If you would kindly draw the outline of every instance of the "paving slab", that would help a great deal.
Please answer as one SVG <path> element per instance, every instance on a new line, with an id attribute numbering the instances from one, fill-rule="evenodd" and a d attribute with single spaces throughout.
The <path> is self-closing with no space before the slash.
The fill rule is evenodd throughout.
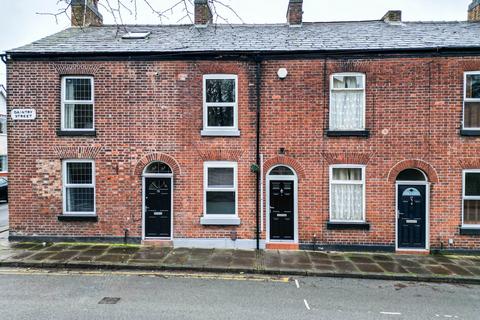
<path id="1" fill-rule="evenodd" d="M 378 265 L 387 272 L 392 273 L 404 274 L 409 273 L 405 268 L 398 264 L 387 261 L 383 261 L 385 262 L 378 262 Z"/>
<path id="2" fill-rule="evenodd" d="M 131 254 L 136 253 L 141 249 L 138 247 L 128 247 L 114 246 L 116 247 L 111 247 L 106 250 L 107 254 Z"/>
<path id="3" fill-rule="evenodd" d="M 30 261 L 36 261 L 41 262 L 45 260 L 46 260 L 52 256 L 58 254 L 55 252 L 38 252 L 26 258 L 26 259 Z"/>
<path id="4" fill-rule="evenodd" d="M 385 271 L 377 265 L 376 264 L 364 263 L 359 263 L 355 265 L 361 272 L 372 273 L 382 273 Z"/>
<path id="5" fill-rule="evenodd" d="M 335 267 L 333 265 L 315 264 L 315 263 L 312 265 L 313 269 L 313 270 L 321 272 L 332 272 L 336 271 Z"/>
<path id="6" fill-rule="evenodd" d="M 53 255 L 48 258 L 50 260 L 62 260 L 60 261 L 68 260 L 76 256 L 81 252 L 77 251 L 62 251 L 64 252 L 60 252 Z"/>
<path id="7" fill-rule="evenodd" d="M 355 263 L 361 263 L 359 264 L 368 263 L 374 263 L 374 262 L 370 257 L 360 256 L 352 256 L 348 259 Z"/>

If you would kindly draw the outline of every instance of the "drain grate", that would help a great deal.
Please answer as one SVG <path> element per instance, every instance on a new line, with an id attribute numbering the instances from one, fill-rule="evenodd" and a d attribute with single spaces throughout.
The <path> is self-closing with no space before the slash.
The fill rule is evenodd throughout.
<path id="1" fill-rule="evenodd" d="M 99 301 L 98 304 L 117 304 L 119 302 L 121 298 L 115 297 L 105 297 Z"/>

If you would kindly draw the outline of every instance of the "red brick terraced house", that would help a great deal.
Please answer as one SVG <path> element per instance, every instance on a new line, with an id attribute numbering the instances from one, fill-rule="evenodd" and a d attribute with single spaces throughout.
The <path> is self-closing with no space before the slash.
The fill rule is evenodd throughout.
<path id="1" fill-rule="evenodd" d="M 182 247 L 376 250 L 427 252 L 431 250 L 479 251 L 480 247 L 480 27 L 480 0 L 474 0 L 468 10 L 468 22 L 403 22 L 399 11 L 389 11 L 382 19 L 374 21 L 339 22 L 302 22 L 302 0 L 290 0 L 286 24 L 258 25 L 213 25 L 208 0 L 195 0 L 195 25 L 129 25 L 121 28 L 103 24 L 95 1 L 72 1 L 72 27 L 3 55 L 8 71 L 8 114 L 17 117 L 8 122 L 10 240 L 153 242 Z"/>

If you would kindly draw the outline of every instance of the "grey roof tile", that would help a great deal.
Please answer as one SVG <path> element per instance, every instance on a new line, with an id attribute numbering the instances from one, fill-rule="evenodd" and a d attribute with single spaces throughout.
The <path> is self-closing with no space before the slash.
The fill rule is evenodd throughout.
<path id="1" fill-rule="evenodd" d="M 359 21 L 357 22 L 327 22 L 305 23 L 300 27 L 291 27 L 283 24 L 261 25 L 221 25 L 197 28 L 191 25 L 129 25 L 124 28 L 111 25 L 83 28 L 70 28 L 22 47 L 10 50 L 9 54 L 22 53 L 126 53 L 130 52 L 143 53 L 152 52 L 163 53 L 273 51 L 315 51 L 417 49 L 442 47 L 451 48 L 480 48 L 480 23 L 472 22 L 412 22 L 390 23 L 379 21 Z M 121 37 L 126 31 L 131 32 L 150 32 L 148 39 L 125 39 Z"/>

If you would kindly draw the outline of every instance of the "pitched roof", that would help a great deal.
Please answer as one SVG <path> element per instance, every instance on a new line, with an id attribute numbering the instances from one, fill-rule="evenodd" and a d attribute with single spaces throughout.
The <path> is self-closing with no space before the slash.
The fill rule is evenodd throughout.
<path id="1" fill-rule="evenodd" d="M 198 28 L 191 25 L 129 25 L 124 28 L 113 25 L 107 25 L 100 27 L 70 28 L 22 47 L 10 50 L 9 54 L 33 54 L 130 53 L 180 53 L 203 52 L 272 52 L 315 51 L 382 50 L 405 50 L 435 48 L 480 48 L 480 23 L 472 22 L 386 22 L 379 21 L 339 22 L 323 22 L 305 23 L 300 27 L 291 27 L 285 24 L 255 25 L 220 25 Z M 131 32 L 148 32 L 151 34 L 145 39 L 121 39 L 127 30 Z"/>

